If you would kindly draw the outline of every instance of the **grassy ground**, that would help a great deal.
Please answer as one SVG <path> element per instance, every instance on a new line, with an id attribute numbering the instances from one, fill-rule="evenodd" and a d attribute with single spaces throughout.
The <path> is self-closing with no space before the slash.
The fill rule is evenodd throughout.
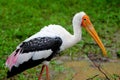
<path id="1" fill-rule="evenodd" d="M 95 27 L 95 28 L 106 47 L 109 54 L 111 54 L 115 56 L 117 54 L 115 53 L 120 54 L 120 45 L 118 44 L 117 43 L 119 39 L 114 37 L 116 37 L 117 36 L 120 29 L 119 27 L 120 23 L 120 1 L 118 0 L 68 0 L 61 0 L 57 1 L 53 0 L 26 0 L 0 0 L 0 49 L 0 80 L 4 78 L 6 75 L 6 71 L 4 65 L 6 59 L 21 41 L 22 41 L 38 31 L 44 26 L 51 24 L 58 24 L 63 26 L 69 31 L 72 33 L 72 26 L 71 21 L 74 14 L 81 11 L 85 11 L 90 17 L 92 22 Z M 82 41 L 70 49 L 67 50 L 63 52 L 63 55 L 68 55 L 73 57 L 78 56 L 84 53 L 90 52 L 95 53 L 101 53 L 99 48 L 94 45 L 91 45 L 94 43 L 90 36 L 88 35 L 84 29 L 83 30 L 83 35 Z M 39 67 L 26 71 L 28 72 L 22 73 L 16 77 L 14 78 L 17 80 L 27 80 L 27 78 L 31 78 L 29 80 L 37 79 L 36 75 L 37 73 L 38 75 L 40 66 L 37 66 Z M 79 53 L 77 54 L 74 53 Z"/>

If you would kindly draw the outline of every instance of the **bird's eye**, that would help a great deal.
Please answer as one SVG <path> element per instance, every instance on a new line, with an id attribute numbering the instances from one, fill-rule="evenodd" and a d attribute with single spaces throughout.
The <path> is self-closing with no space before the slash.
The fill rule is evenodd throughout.
<path id="1" fill-rule="evenodd" d="M 86 20 L 86 18 L 83 19 Z"/>

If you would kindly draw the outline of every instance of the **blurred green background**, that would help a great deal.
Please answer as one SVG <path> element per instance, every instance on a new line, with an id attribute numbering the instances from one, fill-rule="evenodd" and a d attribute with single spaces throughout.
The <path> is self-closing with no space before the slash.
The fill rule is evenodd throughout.
<path id="1" fill-rule="evenodd" d="M 40 30 L 41 28 L 50 24 L 57 24 L 62 26 L 68 30 L 69 32 L 73 33 L 72 28 L 72 24 L 71 22 L 73 17 L 75 13 L 82 11 L 86 12 L 89 16 L 95 28 L 103 42 L 105 46 L 110 57 L 120 57 L 120 37 L 118 37 L 120 34 L 120 0 L 0 0 L 0 49 L 0 80 L 4 80 L 6 75 L 6 71 L 5 64 L 4 64 L 7 58 L 21 41 L 25 40 L 27 38 Z M 97 48 L 95 45 L 91 45 L 89 44 L 94 44 L 94 42 L 87 32 L 83 29 L 82 36 L 82 40 L 77 44 L 73 47 L 62 52 L 62 55 L 67 55 L 73 57 L 75 57 L 85 53 L 90 53 L 88 52 L 96 53 L 100 53 L 101 55 L 101 51 L 98 46 Z M 16 77 L 14 78 L 17 80 L 27 80 L 28 76 L 32 76 L 34 77 L 29 77 L 30 79 L 28 80 L 37 80 L 37 78 L 36 74 L 39 73 L 40 69 L 39 67 L 38 71 L 33 69 L 29 70 L 28 71 L 27 76 L 22 73 Z"/>

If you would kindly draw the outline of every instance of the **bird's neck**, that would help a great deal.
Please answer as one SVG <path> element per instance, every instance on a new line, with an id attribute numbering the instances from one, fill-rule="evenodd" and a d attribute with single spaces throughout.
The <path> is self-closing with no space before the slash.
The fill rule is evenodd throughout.
<path id="1" fill-rule="evenodd" d="M 73 41 L 77 43 L 77 42 L 81 40 L 81 34 L 82 36 L 81 27 L 79 24 L 73 24 L 73 33 L 74 31 L 73 37 Z"/>
<path id="2" fill-rule="evenodd" d="M 63 45 L 65 45 L 61 47 L 61 51 L 70 47 L 71 47 L 81 40 L 81 27 L 78 25 L 73 25 L 73 30 L 74 34 L 73 35 L 69 35 L 69 37 L 67 36 L 65 36 L 65 39 Z"/>
<path id="3" fill-rule="evenodd" d="M 81 40 L 81 33 L 82 35 L 81 31 L 81 27 L 78 25 L 73 25 L 73 30 L 74 34 L 72 35 L 71 36 L 69 39 L 67 46 L 68 47 L 66 48 L 71 47 Z"/>

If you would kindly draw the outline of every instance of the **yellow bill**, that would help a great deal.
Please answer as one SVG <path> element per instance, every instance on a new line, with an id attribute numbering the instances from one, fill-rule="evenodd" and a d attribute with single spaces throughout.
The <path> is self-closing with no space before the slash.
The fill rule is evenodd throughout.
<path id="1" fill-rule="evenodd" d="M 92 24 L 90 21 L 89 17 L 86 15 L 83 17 L 82 25 L 93 38 L 99 46 L 100 47 L 102 51 L 104 56 L 107 56 L 106 50 L 102 42 L 99 37 Z"/>

